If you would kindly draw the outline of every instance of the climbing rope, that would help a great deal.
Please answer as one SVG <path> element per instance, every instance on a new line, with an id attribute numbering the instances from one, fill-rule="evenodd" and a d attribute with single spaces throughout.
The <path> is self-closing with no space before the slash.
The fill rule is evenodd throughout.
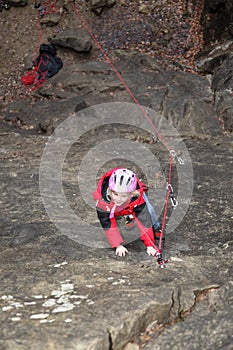
<path id="1" fill-rule="evenodd" d="M 171 149 L 169 145 L 155 126 L 147 113 L 141 105 L 123 78 L 116 68 L 113 63 L 104 50 L 94 34 L 92 30 L 76 6 L 73 0 L 70 1 L 71 6 L 81 21 L 83 26 L 95 43 L 99 49 L 103 56 L 105 60 L 110 66 L 132 99 L 134 101 L 149 123 L 161 142 L 165 147 L 169 153 L 169 169 L 167 179 L 167 190 L 163 215 L 161 231 L 158 247 L 162 252 L 162 244 L 165 228 L 169 199 L 170 199 L 174 209 L 178 203 L 175 198 L 173 189 L 171 184 L 172 172 L 173 159 L 177 161 L 181 164 L 183 164 L 183 160 L 177 156 L 175 151 Z M 42 39 L 42 28 L 40 23 L 41 19 L 44 15 L 52 13 L 56 13 L 59 9 L 56 5 L 57 1 L 48 0 L 42 4 L 41 2 L 36 2 L 34 7 L 39 10 L 40 17 L 38 20 L 39 33 L 40 31 L 38 43 L 36 49 L 37 51 Z M 37 77 L 37 73 L 40 61 L 35 68 L 30 72 L 21 78 L 22 82 L 26 85 L 34 84 L 32 90 L 35 90 L 42 86 L 46 80 L 45 77 L 46 72 L 44 72 L 44 76 L 38 80 Z M 164 267 L 165 260 L 163 258 L 159 263 L 161 267 Z"/>
<path id="2" fill-rule="evenodd" d="M 83 27 L 84 27 L 99 49 L 107 63 L 109 64 L 124 87 L 150 124 L 152 128 L 157 135 L 159 139 L 168 151 L 169 153 L 169 169 L 167 181 L 167 190 L 165 203 L 162 224 L 161 231 L 158 248 L 162 251 L 162 242 L 164 234 L 165 229 L 165 225 L 167 214 L 169 199 L 171 199 L 172 205 L 174 209 L 178 204 L 174 196 L 174 192 L 171 184 L 172 172 L 173 159 L 178 160 L 181 165 L 184 160 L 177 156 L 175 151 L 170 148 L 166 141 L 158 130 L 155 126 L 147 113 L 141 105 L 125 81 L 114 65 L 113 63 L 106 53 L 97 39 L 89 25 L 76 6 L 73 0 L 70 0 L 70 3 L 73 9 L 78 16 L 82 23 Z M 159 263 L 161 267 L 164 267 L 165 260 L 163 260 Z"/>
<path id="3" fill-rule="evenodd" d="M 45 83 L 47 75 L 47 71 L 46 70 L 43 72 L 40 70 L 39 69 L 40 65 L 43 63 L 44 66 L 48 65 L 49 60 L 49 56 L 45 54 L 41 55 L 37 65 L 36 65 L 32 71 L 28 72 L 27 73 L 27 74 L 21 77 L 21 81 L 22 81 L 24 85 L 32 85 L 33 83 L 33 87 L 31 88 L 33 91 L 38 89 Z M 38 78 L 38 73 L 40 74 L 40 78 Z"/>

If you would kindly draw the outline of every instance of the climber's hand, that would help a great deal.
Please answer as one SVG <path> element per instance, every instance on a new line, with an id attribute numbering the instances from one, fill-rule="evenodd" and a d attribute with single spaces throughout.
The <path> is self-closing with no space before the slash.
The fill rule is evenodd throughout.
<path id="1" fill-rule="evenodd" d="M 117 247 L 116 250 L 116 255 L 121 256 L 121 257 L 126 255 L 127 252 L 128 254 L 128 250 L 123 246 L 121 245 Z"/>
<path id="2" fill-rule="evenodd" d="M 155 256 L 158 251 L 159 250 L 157 250 L 152 246 L 148 246 L 147 249 L 147 254 L 150 256 Z"/>

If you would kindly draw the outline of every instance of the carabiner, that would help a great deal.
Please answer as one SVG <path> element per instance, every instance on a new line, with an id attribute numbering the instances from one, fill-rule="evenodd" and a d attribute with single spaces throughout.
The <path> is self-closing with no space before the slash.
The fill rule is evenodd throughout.
<path id="1" fill-rule="evenodd" d="M 178 201 L 174 198 L 176 197 L 170 197 L 171 202 L 174 209 L 178 206 Z"/>
<path id="2" fill-rule="evenodd" d="M 170 153 L 175 161 L 179 161 L 177 162 L 181 165 L 184 165 L 184 160 L 180 157 L 178 156 L 175 150 L 171 150 Z"/>
<path id="3" fill-rule="evenodd" d="M 167 189 L 170 193 L 169 192 L 171 202 L 174 209 L 178 206 L 178 202 L 175 198 L 174 196 L 174 192 L 173 188 L 171 184 L 167 184 Z"/>
<path id="4" fill-rule="evenodd" d="M 167 185 L 167 191 L 169 191 L 170 195 L 171 196 L 175 195 L 174 194 L 173 188 L 171 184 L 169 182 Z"/>
<path id="5" fill-rule="evenodd" d="M 168 263 L 168 259 L 163 259 L 162 256 L 158 259 L 157 258 L 157 262 L 160 268 L 166 268 L 166 264 Z"/>

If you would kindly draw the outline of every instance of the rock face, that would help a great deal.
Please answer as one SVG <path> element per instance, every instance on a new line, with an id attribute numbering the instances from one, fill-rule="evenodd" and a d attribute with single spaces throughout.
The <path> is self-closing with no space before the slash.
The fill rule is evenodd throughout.
<path id="1" fill-rule="evenodd" d="M 50 14 L 44 17 L 42 17 L 40 21 L 41 25 L 46 25 L 47 27 L 51 27 L 56 26 L 59 22 L 61 18 L 61 14 L 59 13 L 54 13 Z"/>
<path id="2" fill-rule="evenodd" d="M 90 37 L 84 29 L 67 29 L 57 34 L 53 37 L 49 38 L 49 42 L 52 44 L 57 45 L 63 47 L 70 48 L 78 52 L 88 52 L 91 50 L 92 46 L 91 38 Z"/>
<path id="3" fill-rule="evenodd" d="M 194 169 L 194 188 L 192 200 L 185 218 L 176 230 L 166 235 L 166 252 L 169 262 L 166 269 L 160 269 L 154 261 L 146 255 L 143 245 L 137 240 L 129 245 L 129 255 L 124 259 L 118 258 L 110 248 L 92 248 L 71 239 L 58 231 L 45 211 L 39 187 L 39 179 L 41 175 L 41 156 L 49 136 L 27 136 L 16 133 L 1 132 L 1 138 L 1 206 L 5 214 L 1 222 L 1 304 L 2 310 L 1 347 L 10 350 L 30 348 L 31 344 L 37 349 L 53 347 L 57 349 L 123 349 L 128 342 L 144 343 L 147 338 L 147 349 L 170 348 L 171 338 L 174 350 L 188 346 L 192 349 L 198 349 L 204 342 L 207 349 L 219 349 L 220 343 L 229 350 L 232 343 L 232 280 L 231 262 L 232 246 L 231 223 L 231 194 L 229 184 L 232 178 L 230 163 L 232 159 L 232 143 L 227 137 L 211 138 L 205 140 L 189 138 L 185 141 L 191 155 Z M 105 138 L 124 137 L 132 140 L 132 132 L 125 133 L 116 127 L 105 132 L 101 129 L 89 132 L 73 145 L 66 157 L 63 172 L 63 181 L 66 198 L 73 209 L 92 222 L 96 221 L 95 211 L 78 199 L 80 195 L 77 182 L 77 166 L 93 148 L 93 142 L 103 142 Z M 167 157 L 162 146 L 155 142 L 150 145 L 151 151 Z M 59 223 L 66 222 L 65 212 L 60 208 Z M 60 199 L 58 192 L 51 201 L 60 207 Z M 78 235 L 86 234 L 80 226 L 75 229 Z M 160 332 L 164 324 L 171 325 Z M 96 236 L 93 230 L 93 243 Z M 145 158 L 145 165 L 150 160 Z M 115 160 L 107 165 L 112 166 Z"/>
<path id="4" fill-rule="evenodd" d="M 228 131 L 231 132 L 233 131 L 233 77 L 232 70 L 229 68 L 232 67 L 233 61 L 233 52 L 231 55 L 227 56 L 219 67 L 215 71 L 213 77 L 213 83 L 212 85 L 215 92 L 215 102 L 217 107 L 218 115 L 224 116 L 224 122 Z"/>
<path id="5" fill-rule="evenodd" d="M 233 97 L 232 84 L 232 72 L 231 68 L 232 64 L 233 41 L 228 41 L 223 44 L 216 47 L 207 54 L 202 54 L 197 58 L 196 63 L 199 69 L 206 74 L 206 73 L 210 73 L 212 77 L 211 89 L 213 93 L 213 97 L 214 103 L 216 109 L 216 113 L 221 120 L 222 118 L 226 130 L 231 133 L 233 129 L 232 114 L 233 102 L 232 95 Z"/>
<path id="6" fill-rule="evenodd" d="M 229 56 L 233 50 L 233 40 L 229 40 L 221 44 L 213 47 L 211 50 L 209 49 L 200 53 L 196 58 L 195 63 L 198 69 L 202 72 L 206 74 L 213 74 L 214 70 L 220 66 L 223 62 L 225 58 Z"/>
<path id="7" fill-rule="evenodd" d="M 198 68 L 205 74 L 211 74 L 213 81 L 212 88 L 214 95 L 214 102 L 218 118 L 222 119 L 228 132 L 232 132 L 232 85 L 231 80 L 232 73 L 228 66 L 231 65 L 233 48 L 233 34 L 232 30 L 233 16 L 233 4 L 231 0 L 206 0 L 202 16 L 202 25 L 204 36 L 204 50 L 198 54 L 196 62 Z"/>
<path id="8" fill-rule="evenodd" d="M 152 347 L 150 344 L 145 346 L 145 350 L 149 350 L 170 349 L 172 343 L 174 349 L 188 348 L 195 349 L 201 348 L 205 342 L 205 349 L 218 349 L 222 347 L 226 349 L 230 349 L 229 338 L 222 330 L 224 327 L 228 328 L 231 323 L 230 319 L 232 310 L 232 306 L 227 309 L 223 307 L 222 300 L 226 300 L 229 299 L 230 289 L 232 289 L 232 282 L 226 284 L 223 288 L 214 290 L 204 298 L 203 303 L 197 304 L 195 310 L 187 321 L 178 323 L 172 329 L 166 328 L 159 340 L 158 337 Z M 195 335 L 195 345 L 190 345 L 190 329 Z M 204 336 L 207 328 L 210 336 L 207 342 Z M 198 319 L 199 321 L 199 327 L 194 320 Z M 174 334 L 176 334 L 175 341 L 174 340 Z M 201 325 L 202 322 L 203 328 Z"/>
<path id="9" fill-rule="evenodd" d="M 205 77 L 181 72 L 165 72 L 156 60 L 141 54 L 133 54 L 119 62 L 117 66 L 118 72 L 124 77 L 125 83 L 137 97 L 140 104 L 149 106 L 171 123 L 183 135 L 217 135 L 223 133 L 222 124 L 217 120 L 218 115 L 214 105 L 214 97 L 209 80 Z M 30 132 L 52 132 L 58 124 L 66 118 L 68 113 L 74 112 L 81 108 L 97 104 L 102 101 L 111 102 L 132 102 L 131 96 L 126 92 L 123 84 L 113 72 L 107 63 L 90 61 L 72 65 L 65 67 L 37 92 L 42 96 L 48 96 L 53 99 L 61 101 L 51 102 L 42 102 L 24 105 L 23 111 L 18 103 L 13 103 L 6 114 L 5 121 L 12 121 L 16 119 L 27 125 L 31 125 Z M 136 75 L 131 73 L 137 68 L 142 67 Z M 37 109 L 36 117 L 30 118 L 33 113 Z M 56 106 L 61 106 L 59 116 Z M 62 111 L 64 105 L 64 116 Z"/>
<path id="10" fill-rule="evenodd" d="M 110 7 L 115 5 L 116 4 L 116 0 L 91 0 L 90 2 L 90 6 L 91 10 L 95 12 L 95 13 L 99 15 L 102 11 L 104 7 Z"/>
<path id="11" fill-rule="evenodd" d="M 28 2 L 27 0 L 9 0 L 8 2 L 10 6 L 19 7 L 23 7 L 27 6 Z"/>
<path id="12" fill-rule="evenodd" d="M 205 0 L 204 10 L 202 16 L 202 23 L 204 31 L 204 40 L 206 44 L 210 44 L 212 42 L 219 41 L 232 38 L 233 9 L 233 5 L 231 0 Z"/>
<path id="13" fill-rule="evenodd" d="M 57 45 L 66 58 L 67 49 L 73 52 L 73 61 L 65 64 L 58 74 L 48 80 L 28 98 L 20 98 L 1 107 L 0 130 L 0 190 L 1 194 L 0 249 L 1 320 L 0 347 L 7 350 L 41 349 L 74 350 L 184 349 L 193 350 L 204 348 L 208 350 L 232 349 L 232 337 L 232 168 L 232 40 L 200 55 L 196 62 L 200 75 L 176 69 L 165 69 L 159 60 L 146 54 L 133 51 L 115 51 L 111 56 L 118 73 L 106 61 L 93 59 L 92 41 L 81 31 L 73 28 L 56 32 L 49 42 Z M 167 267 L 161 270 L 155 260 L 146 254 L 145 248 L 135 232 L 122 229 L 128 241 L 129 254 L 124 258 L 117 257 L 114 250 L 109 248 L 96 216 L 95 205 L 91 193 L 103 172 L 122 163 L 136 171 L 142 179 L 148 180 L 149 195 L 161 221 L 163 220 L 168 174 L 172 170 L 171 182 L 179 205 L 175 210 L 169 198 L 165 226 L 165 244 L 163 252 L 168 259 Z M 89 5 L 99 14 L 115 1 L 91 1 Z M 176 154 L 169 153 L 165 143 L 175 147 Z M 231 8 L 230 2 L 222 1 L 224 8 Z M 207 1 L 209 8 L 221 3 Z M 154 129 L 145 117 L 144 111 L 151 119 Z M 146 7 L 154 6 L 152 1 Z"/>

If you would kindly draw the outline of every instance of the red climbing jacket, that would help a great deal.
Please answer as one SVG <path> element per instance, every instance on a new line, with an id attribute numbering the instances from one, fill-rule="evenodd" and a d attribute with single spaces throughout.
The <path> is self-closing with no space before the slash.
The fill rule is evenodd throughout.
<path id="1" fill-rule="evenodd" d="M 140 232 L 140 238 L 144 243 L 146 247 L 151 246 L 155 247 L 154 238 L 151 219 L 146 203 L 143 197 L 143 192 L 147 190 L 146 185 L 142 183 L 138 178 L 137 181 L 137 186 L 136 190 L 139 192 L 139 196 L 132 197 L 131 200 L 120 207 L 116 207 L 114 212 L 114 216 L 110 219 L 110 212 L 114 205 L 114 203 L 108 198 L 107 193 L 109 179 L 111 175 L 116 168 L 114 168 L 105 173 L 101 178 L 98 183 L 97 189 L 93 193 L 93 197 L 96 202 L 96 208 L 98 217 L 102 226 L 104 230 L 109 243 L 112 248 L 118 247 L 120 245 L 124 243 L 124 241 L 122 238 L 116 222 L 116 217 L 123 216 L 131 215 L 136 222 Z"/>

